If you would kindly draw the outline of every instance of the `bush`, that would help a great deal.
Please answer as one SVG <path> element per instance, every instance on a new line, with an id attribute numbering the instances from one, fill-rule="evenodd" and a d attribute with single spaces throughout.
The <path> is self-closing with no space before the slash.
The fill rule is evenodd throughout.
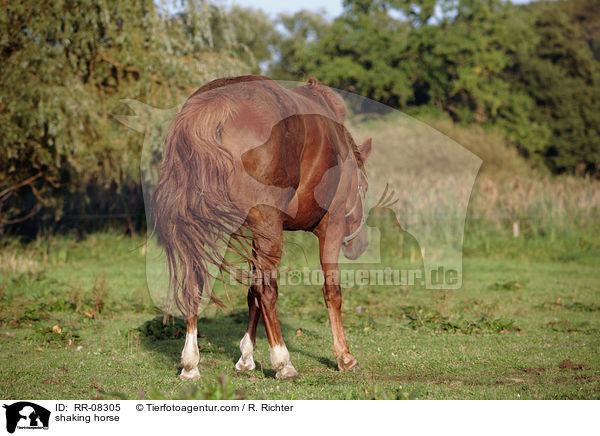
<path id="1" fill-rule="evenodd" d="M 109 214 L 118 218 L 144 215 L 139 186 L 139 157 L 142 142 L 141 137 L 120 125 L 112 115 L 124 111 L 121 99 L 144 99 L 148 104 L 159 107 L 177 106 L 195 89 L 211 79 L 245 73 L 251 68 L 236 58 L 239 48 L 232 25 L 222 10 L 204 3 L 187 2 L 185 11 L 173 17 L 158 9 L 153 2 L 139 1 L 131 2 L 80 0 L 74 3 L 50 2 L 41 7 L 33 1 L 8 4 L 0 15 L 0 147 L 0 231 L 10 225 L 29 220 L 30 230 L 37 230 L 42 223 L 52 223 L 79 218 L 82 213 Z M 80 222 L 67 223 L 72 227 Z"/>

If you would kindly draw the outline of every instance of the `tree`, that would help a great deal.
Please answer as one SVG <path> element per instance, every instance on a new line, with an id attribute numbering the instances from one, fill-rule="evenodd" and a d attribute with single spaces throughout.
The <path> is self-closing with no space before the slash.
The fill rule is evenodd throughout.
<path id="1" fill-rule="evenodd" d="M 598 174 L 600 99 L 598 81 L 598 27 L 596 22 L 598 0 L 578 0 L 574 2 L 543 2 L 520 6 L 501 0 L 346 0 L 343 14 L 326 27 L 318 38 L 295 37 L 291 50 L 282 50 L 284 58 L 278 63 L 289 76 L 314 75 L 331 86 L 354 92 L 400 109 L 426 105 L 446 111 L 456 122 L 500 125 L 506 136 L 523 154 L 543 163 L 555 172 L 581 172 Z"/>
<path id="2" fill-rule="evenodd" d="M 140 138 L 127 132 L 111 115 L 124 110 L 121 99 L 143 99 L 153 106 L 168 107 L 177 105 L 194 89 L 213 78 L 247 72 L 250 68 L 238 58 L 236 51 L 239 47 L 232 27 L 223 11 L 206 3 L 187 2 L 185 11 L 174 17 L 158 9 L 152 1 L 139 0 L 130 2 L 79 0 L 75 2 L 45 2 L 43 8 L 35 1 L 14 2 L 3 5 L 0 15 L 0 173 L 0 227 L 26 220 L 37 223 L 59 221 L 65 209 L 78 214 L 94 206 L 95 212 L 129 213 L 130 195 L 139 199 L 139 166 Z"/>
<path id="3" fill-rule="evenodd" d="M 555 173 L 570 172 L 598 174 L 600 169 L 600 64 L 593 52 L 595 38 L 587 38 L 587 32 L 578 25 L 578 15 L 572 15 L 571 5 L 559 3 L 541 4 L 530 5 L 533 16 L 537 36 L 531 53 L 522 51 L 518 53 L 514 76 L 523 92 L 529 94 L 536 103 L 536 110 L 532 111 L 531 117 L 534 122 L 547 125 L 551 132 L 543 143 L 539 143 L 536 148 L 528 148 L 524 151 L 538 154 Z"/>
<path id="4" fill-rule="evenodd" d="M 276 20 L 277 24 L 281 25 L 282 30 L 279 34 L 279 40 L 274 48 L 273 61 L 269 66 L 268 73 L 272 78 L 282 80 L 297 80 L 303 78 L 305 72 L 301 70 L 301 63 L 298 59 L 306 48 L 309 43 L 318 41 L 326 35 L 329 28 L 329 24 L 323 16 L 323 14 L 302 10 L 292 14 L 280 14 Z"/>
<path id="5" fill-rule="evenodd" d="M 258 73 L 263 69 L 267 69 L 267 63 L 272 59 L 274 51 L 280 39 L 280 35 L 275 28 L 275 24 L 266 13 L 261 10 L 234 5 L 227 14 L 231 22 L 235 32 L 236 40 L 235 50 L 239 58 L 252 67 L 253 73 Z"/>

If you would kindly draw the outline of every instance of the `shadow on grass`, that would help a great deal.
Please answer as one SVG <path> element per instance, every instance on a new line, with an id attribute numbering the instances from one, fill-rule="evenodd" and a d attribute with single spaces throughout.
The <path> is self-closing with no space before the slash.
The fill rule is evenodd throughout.
<path id="1" fill-rule="evenodd" d="M 199 347 L 201 356 L 206 353 L 211 354 L 216 358 L 220 354 L 230 361 L 232 368 L 240 357 L 239 343 L 246 330 L 247 322 L 247 314 L 241 310 L 228 313 L 222 313 L 214 317 L 203 317 L 198 319 Z M 166 324 L 163 323 L 163 316 L 157 316 L 138 327 L 142 346 L 150 351 L 160 353 L 173 360 L 174 365 L 179 364 L 179 357 L 185 343 L 186 325 L 184 320 L 179 318 L 169 318 Z M 316 355 L 303 348 L 287 344 L 290 354 L 301 354 L 328 368 L 337 369 L 337 363 L 323 355 Z M 275 378 L 275 372 L 270 367 L 270 362 L 264 363 L 256 360 L 257 368 L 266 378 Z M 295 333 L 295 329 L 284 322 L 280 322 L 282 333 L 285 338 L 292 337 Z M 264 326 L 261 318 L 257 331 L 257 342 L 267 342 Z"/>

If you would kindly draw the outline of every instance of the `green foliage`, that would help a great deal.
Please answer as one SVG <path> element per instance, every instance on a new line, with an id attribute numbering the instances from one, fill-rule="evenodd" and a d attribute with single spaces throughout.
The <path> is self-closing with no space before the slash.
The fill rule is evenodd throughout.
<path id="1" fill-rule="evenodd" d="M 517 51 L 515 71 L 512 77 L 518 81 L 520 90 L 536 102 L 536 109 L 530 112 L 530 119 L 535 125 L 548 125 L 549 133 L 545 140 L 532 143 L 520 143 L 529 154 L 538 154 L 554 172 L 598 173 L 600 158 L 600 76 L 600 63 L 594 57 L 593 48 L 585 39 L 584 34 L 575 17 L 569 15 L 561 5 L 540 3 L 531 5 L 536 37 L 529 51 Z"/>
<path id="2" fill-rule="evenodd" d="M 467 335 L 474 334 L 481 334 L 508 333 L 511 331 L 520 331 L 521 329 L 516 325 L 514 320 L 506 319 L 483 317 L 473 320 L 460 317 L 453 317 L 442 315 L 440 312 L 426 308 L 411 306 L 405 306 L 400 308 L 403 317 L 409 319 L 408 327 L 415 330 L 422 328 L 430 329 L 435 332 L 441 332 L 458 333 Z"/>
<path id="3" fill-rule="evenodd" d="M 598 174 L 600 131 L 600 5 L 598 0 L 539 2 L 517 6 L 501 0 L 346 0 L 343 14 L 329 23 L 321 13 L 305 11 L 280 15 L 274 22 L 260 10 L 235 6 L 227 10 L 205 1 L 182 0 L 175 15 L 158 3 L 139 0 L 127 2 L 88 0 L 50 2 L 42 6 L 31 0 L 6 4 L 0 17 L 0 230 L 34 234 L 45 227 L 82 228 L 98 216 L 115 217 L 108 223 L 122 225 L 124 218 L 129 231 L 143 227 L 144 212 L 139 179 L 142 136 L 118 123 L 113 114 L 129 115 L 140 108 L 130 101 L 140 99 L 150 106 L 164 108 L 152 129 L 145 129 L 146 141 L 158 146 L 169 116 L 192 91 L 212 78 L 264 71 L 276 79 L 303 79 L 312 75 L 331 86 L 360 94 L 420 116 L 426 113 L 444 113 L 458 124 L 479 124 L 494 131 L 538 167 L 544 165 L 555 173 Z M 516 158 L 495 140 L 487 146 L 485 166 L 513 168 Z M 122 102 L 128 98 L 131 112 Z"/>
<path id="4" fill-rule="evenodd" d="M 184 2 L 185 10 L 173 17 L 162 11 L 152 2 L 140 1 L 129 2 L 80 0 L 74 3 L 60 1 L 45 3 L 42 7 L 34 1 L 11 3 L 4 6 L 0 15 L 0 156 L 0 226 L 18 222 L 33 215 L 51 222 L 59 221 L 64 209 L 77 213 L 87 211 L 132 214 L 132 204 L 140 209 L 139 182 L 139 157 L 142 141 L 138 135 L 128 131 L 111 116 L 124 110 L 120 99 L 143 99 L 152 106 L 171 107 L 180 104 L 191 91 L 213 78 L 242 74 L 249 71 L 248 65 L 237 59 L 243 45 L 236 38 L 234 27 L 222 10 L 207 3 Z"/>
<path id="5" fill-rule="evenodd" d="M 542 2 L 524 6 L 516 6 L 501 0 L 346 0 L 344 13 L 325 28 L 321 37 L 310 39 L 294 34 L 282 43 L 281 62 L 270 70 L 298 78 L 302 74 L 318 77 L 328 85 L 357 93 L 401 109 L 425 105 L 443 109 L 457 122 L 492 124 L 500 127 L 509 141 L 525 155 L 559 173 L 567 172 L 597 174 L 600 160 L 600 65 L 598 58 L 600 44 L 595 20 L 598 0 L 579 0 L 575 2 Z M 286 48 L 293 43 L 294 50 Z"/>
<path id="6" fill-rule="evenodd" d="M 68 328 L 61 328 L 57 326 L 52 327 L 37 327 L 32 335 L 29 336 L 28 339 L 45 344 L 56 345 L 66 344 L 71 345 L 81 340 L 80 336 L 74 333 Z"/>
<path id="7" fill-rule="evenodd" d="M 155 340 L 178 339 L 182 338 L 185 334 L 186 330 L 186 324 L 182 319 L 178 318 L 176 319 L 170 318 L 166 320 L 161 317 L 156 317 L 140 327 L 139 332 L 145 337 Z"/>
<path id="8" fill-rule="evenodd" d="M 242 7 L 238 5 L 234 5 L 229 11 L 227 15 L 232 24 L 237 38 L 236 45 L 238 57 L 253 67 L 253 73 L 260 73 L 260 65 L 271 60 L 273 47 L 280 41 L 280 36 L 275 28 L 275 24 L 264 11 L 256 9 Z"/>
<path id="9" fill-rule="evenodd" d="M 321 40 L 328 32 L 330 25 L 321 14 L 304 10 L 291 14 L 280 14 L 276 22 L 282 26 L 283 30 L 280 34 L 273 48 L 275 52 L 275 58 L 269 66 L 268 75 L 277 80 L 302 80 L 306 72 L 299 69 L 299 64 L 297 59 L 305 49 L 308 43 Z"/>
<path id="10" fill-rule="evenodd" d="M 392 18 L 382 11 L 378 11 L 371 14 L 360 13 L 355 15 L 347 13 L 334 20 L 321 37 L 310 40 L 303 46 L 298 47 L 306 40 L 292 31 L 292 39 L 295 46 L 291 57 L 282 51 L 282 58 L 286 60 L 286 64 L 280 66 L 293 75 L 297 71 L 316 77 L 331 86 L 357 93 L 388 104 L 403 106 L 409 91 L 408 84 L 411 66 L 407 64 L 400 66 L 398 56 L 405 49 L 409 26 Z M 286 27 L 293 28 L 289 22 Z"/>

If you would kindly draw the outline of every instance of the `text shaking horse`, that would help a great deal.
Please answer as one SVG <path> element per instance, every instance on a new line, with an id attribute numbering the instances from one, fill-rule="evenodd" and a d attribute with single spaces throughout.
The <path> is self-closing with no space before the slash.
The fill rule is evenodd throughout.
<path id="1" fill-rule="evenodd" d="M 207 265 L 232 266 L 221 255 L 225 246 L 243 256 L 251 266 L 253 277 L 248 294 L 249 320 L 246 332 L 240 343 L 241 356 L 235 367 L 241 371 L 255 369 L 253 357 L 257 324 L 262 314 L 270 348 L 271 363 L 279 380 L 298 377 L 282 337 L 276 310 L 278 288 L 275 274 L 282 254 L 284 230 L 301 230 L 313 232 L 319 239 L 320 259 L 325 281 L 323 290 L 333 334 L 333 349 L 340 371 L 360 370 L 358 363 L 351 353 L 343 331 L 341 311 L 342 300 L 337 263 L 341 248 L 348 258 L 355 259 L 363 253 L 368 244 L 364 227 L 367 180 L 362 167 L 371 150 L 371 139 L 358 147 L 344 126 L 345 106 L 341 96 L 312 78 L 302 86 L 289 90 L 270 79 L 260 76 L 244 76 L 215 80 L 197 90 L 187 101 L 172 122 L 167 138 L 160 179 L 153 193 L 152 201 L 157 230 L 166 253 L 170 277 L 170 289 L 187 322 L 186 342 L 183 350 L 181 379 L 198 379 L 197 313 L 199 305 L 210 289 L 203 291 L 212 276 Z"/>

